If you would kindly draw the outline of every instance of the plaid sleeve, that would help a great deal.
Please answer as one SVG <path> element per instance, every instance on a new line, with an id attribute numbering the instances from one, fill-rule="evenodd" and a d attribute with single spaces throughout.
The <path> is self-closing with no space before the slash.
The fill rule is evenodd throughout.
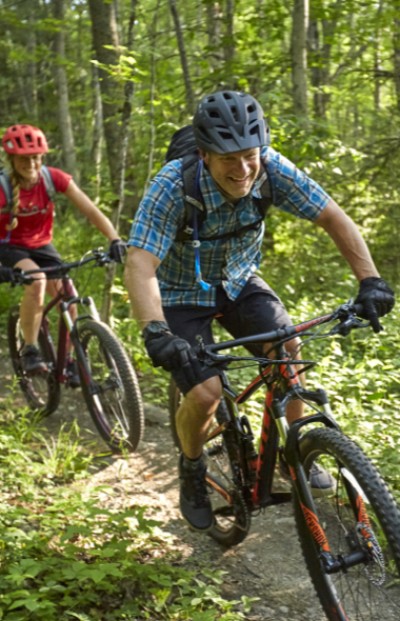
<path id="1" fill-rule="evenodd" d="M 177 231 L 184 217 L 184 204 L 182 186 L 181 161 L 175 160 L 163 167 L 153 180 L 141 201 L 132 223 L 129 237 L 128 245 L 144 249 L 155 255 L 162 261 L 166 255 L 170 247 L 175 240 Z"/>
<path id="2" fill-rule="evenodd" d="M 274 206 L 284 211 L 292 214 L 300 218 L 311 220 L 315 220 L 330 201 L 330 197 L 323 189 L 320 185 L 295 166 L 292 162 L 270 147 L 262 153 L 271 182 Z"/>

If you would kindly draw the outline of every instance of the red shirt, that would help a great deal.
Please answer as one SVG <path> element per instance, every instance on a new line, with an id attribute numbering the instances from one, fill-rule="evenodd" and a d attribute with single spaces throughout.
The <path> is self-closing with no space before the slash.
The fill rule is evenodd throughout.
<path id="1" fill-rule="evenodd" d="M 21 188 L 19 194 L 20 203 L 17 216 L 18 226 L 11 231 L 11 236 L 7 243 L 23 246 L 29 248 L 38 248 L 51 242 L 53 237 L 54 203 L 49 200 L 43 179 L 41 176 L 36 185 L 28 190 Z M 6 239 L 9 233 L 5 228 L 10 222 L 10 214 L 6 198 L 0 186 L 0 242 Z M 72 176 L 56 168 L 48 167 L 53 180 L 56 191 L 60 193 L 65 193 Z"/>

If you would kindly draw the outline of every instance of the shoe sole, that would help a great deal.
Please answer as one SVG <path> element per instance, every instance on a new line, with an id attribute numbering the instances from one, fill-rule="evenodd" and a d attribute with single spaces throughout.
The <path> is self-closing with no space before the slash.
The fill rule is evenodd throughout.
<path id="1" fill-rule="evenodd" d="M 321 488 L 313 487 L 309 486 L 312 494 L 314 498 L 320 498 L 330 496 L 336 493 L 337 487 L 338 486 L 332 486 L 328 488 Z"/>
<path id="2" fill-rule="evenodd" d="M 28 370 L 23 370 L 23 373 L 28 377 L 32 377 L 40 375 L 48 375 L 49 371 L 48 368 L 43 368 L 45 369 L 38 369 Z"/>
<path id="3" fill-rule="evenodd" d="M 212 530 L 212 529 L 215 525 L 215 521 L 213 520 L 212 524 L 208 527 L 204 528 L 200 528 L 193 525 L 186 517 L 182 515 L 182 516 L 186 523 L 192 531 L 200 533 L 205 533 L 205 534 Z"/>

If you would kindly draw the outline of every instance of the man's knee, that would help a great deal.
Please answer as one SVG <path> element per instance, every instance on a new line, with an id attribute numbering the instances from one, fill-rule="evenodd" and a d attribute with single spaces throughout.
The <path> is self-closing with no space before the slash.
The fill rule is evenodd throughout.
<path id="1" fill-rule="evenodd" d="M 293 357 L 293 358 L 297 356 L 300 349 L 301 341 L 299 338 L 295 337 L 286 343 L 285 346 L 287 350 L 291 357 Z"/>
<path id="2" fill-rule="evenodd" d="M 186 396 L 194 389 L 197 389 L 203 399 L 209 391 L 207 381 L 212 378 L 216 382 L 216 386 L 220 386 L 219 371 L 213 368 L 207 366 L 195 357 L 191 360 L 189 364 L 174 368 L 171 372 L 175 382 L 182 394 Z"/>
<path id="3" fill-rule="evenodd" d="M 205 414 L 212 415 L 218 407 L 222 394 L 222 388 L 219 376 L 214 376 L 199 384 L 194 387 L 186 394 L 185 399 L 188 405 L 204 412 Z"/>

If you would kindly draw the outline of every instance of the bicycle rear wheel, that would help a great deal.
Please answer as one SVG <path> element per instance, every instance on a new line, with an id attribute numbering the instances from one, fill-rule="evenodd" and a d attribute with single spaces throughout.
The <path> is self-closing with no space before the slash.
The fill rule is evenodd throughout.
<path id="1" fill-rule="evenodd" d="M 100 435 L 114 452 L 127 451 L 131 452 L 135 451 L 142 437 L 144 428 L 144 414 L 142 398 L 136 374 L 122 345 L 107 324 L 92 320 L 88 320 L 78 326 L 78 334 L 82 350 L 76 345 L 76 351 L 83 394 L 90 413 Z M 80 356 L 85 356 L 90 372 L 90 377 L 85 377 L 84 366 L 80 362 Z"/>
<path id="2" fill-rule="evenodd" d="M 21 390 L 25 398 L 30 409 L 41 416 L 47 416 L 56 410 L 59 404 L 61 392 L 60 387 L 55 375 L 55 355 L 51 345 L 46 338 L 42 328 L 40 330 L 38 340 L 38 344 L 41 355 L 48 368 L 48 372 L 31 375 L 27 375 L 24 371 L 22 366 L 20 353 L 24 345 L 24 340 L 20 327 L 19 306 L 12 308 L 9 313 L 7 330 L 8 334 L 8 343 L 11 362 Z"/>
<path id="3" fill-rule="evenodd" d="M 214 515 L 214 526 L 206 533 L 223 546 L 228 547 L 238 544 L 245 539 L 249 531 L 251 523 L 251 517 L 241 490 L 239 481 L 240 473 L 240 467 L 236 460 L 238 453 L 238 447 L 235 441 L 234 432 L 229 429 L 221 431 L 219 425 L 226 420 L 225 406 L 220 406 L 217 412 L 216 420 L 213 424 L 207 441 L 203 450 L 207 466 L 207 473 L 206 478 L 209 495 Z M 169 411 L 171 431 L 174 442 L 178 449 L 181 450 L 179 439 L 177 432 L 175 415 L 180 403 L 182 396 L 173 379 L 171 378 L 169 389 Z"/>
<path id="4" fill-rule="evenodd" d="M 316 525 L 314 516 L 305 517 L 297 497 L 294 497 L 295 518 L 304 558 L 322 606 L 328 619 L 334 621 L 398 621 L 400 614 L 400 512 L 386 485 L 373 465 L 356 444 L 336 430 L 320 428 L 311 430 L 303 437 L 301 445 L 301 456 L 305 472 L 309 476 L 311 466 L 315 463 L 328 470 L 337 482 L 336 489 L 329 495 L 314 499 L 317 517 L 327 539 L 331 552 L 340 562 L 351 554 L 360 558 L 357 564 L 328 575 L 323 567 L 318 549 L 307 525 Z"/>

